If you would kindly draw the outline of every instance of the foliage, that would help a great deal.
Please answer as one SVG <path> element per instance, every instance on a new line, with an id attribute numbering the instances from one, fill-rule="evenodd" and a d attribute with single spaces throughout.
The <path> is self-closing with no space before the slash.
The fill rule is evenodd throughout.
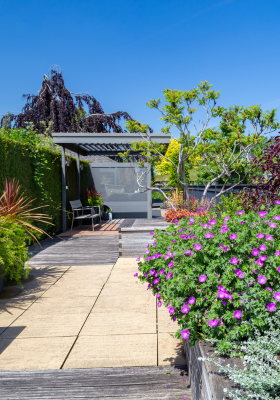
<path id="1" fill-rule="evenodd" d="M 173 209 L 169 209 L 169 210 L 164 216 L 167 222 L 172 222 L 177 221 L 183 219 L 187 217 L 201 217 L 209 214 L 209 212 L 207 211 L 203 211 L 203 209 L 196 211 L 188 211 L 184 209 L 175 211 Z"/>
<path id="2" fill-rule="evenodd" d="M 239 194 L 236 194 L 230 193 L 228 197 L 223 195 L 221 196 L 221 200 L 219 204 L 215 206 L 215 210 L 216 210 L 220 213 L 222 217 L 227 215 L 234 216 L 239 209 L 242 208 L 242 202 Z M 243 211 L 246 212 L 246 210 Z"/>
<path id="3" fill-rule="evenodd" d="M 214 338 L 229 346 L 231 341 L 237 339 L 245 340 L 256 326 L 262 333 L 269 328 L 265 318 L 280 307 L 280 270 L 279 266 L 280 240 L 279 222 L 280 218 L 280 206 L 276 205 L 270 212 L 250 212 L 246 214 L 240 209 L 235 216 L 222 219 L 195 218 L 183 219 L 178 223 L 170 225 L 165 232 L 156 229 L 154 236 L 155 240 L 148 248 L 143 262 L 139 263 L 142 281 L 148 281 L 154 294 L 169 307 L 169 313 L 176 318 L 183 329 L 177 332 L 176 337 L 190 338 L 191 346 L 198 339 Z"/>
<path id="4" fill-rule="evenodd" d="M 35 226 L 34 223 L 38 222 L 46 224 L 51 224 L 49 220 L 52 219 L 46 214 L 39 213 L 34 213 L 34 211 L 42 207 L 38 207 L 32 208 L 31 202 L 32 204 L 36 199 L 27 198 L 27 196 L 24 196 L 24 192 L 20 194 L 21 185 L 14 179 L 10 181 L 6 179 L 4 185 L 4 192 L 0 198 L 0 217 L 7 218 L 11 221 L 16 222 L 17 224 L 22 226 L 25 231 L 39 243 L 36 237 L 32 232 L 34 230 L 42 234 L 46 234 L 46 232 L 40 228 Z"/>
<path id="5" fill-rule="evenodd" d="M 25 231 L 21 225 L 7 217 L 6 218 L 0 217 L 0 276 L 4 275 L 6 282 L 15 282 L 18 284 L 20 284 L 22 278 L 27 278 L 29 272 L 29 268 L 24 269 L 24 265 L 28 258 L 28 248 L 25 243 L 26 234 Z"/>
<path id="6" fill-rule="evenodd" d="M 211 357 L 203 358 L 199 358 L 204 361 L 213 362 L 216 366 L 220 367 L 219 372 L 227 375 L 227 377 L 240 387 L 234 391 L 233 390 L 223 389 L 226 394 L 235 400 L 257 400 L 261 399 L 268 400 L 280 399 L 280 383 L 279 379 L 280 369 L 280 363 L 278 357 L 280 351 L 279 314 L 278 318 L 268 319 L 269 329 L 263 334 L 258 330 L 254 330 L 254 336 L 240 346 L 240 351 L 245 355 L 243 362 L 245 369 L 238 369 L 237 366 L 232 367 L 225 364 L 225 360 L 217 359 Z"/>
<path id="7" fill-rule="evenodd" d="M 40 186 L 36 183 L 34 170 L 37 168 L 35 164 L 36 160 L 32 155 L 31 144 L 23 143 L 1 136 L 0 134 L 0 191 L 4 190 L 3 183 L 6 178 L 11 179 L 15 178 L 23 187 L 27 197 L 37 198 L 34 203 L 35 207 L 43 206 L 46 202 Z M 46 232 L 51 233 L 60 233 L 62 230 L 61 207 L 61 155 L 57 152 L 43 147 L 38 150 L 39 153 L 44 153 L 42 157 L 46 160 L 50 169 L 45 168 L 43 164 L 38 170 L 42 178 L 42 184 L 49 197 L 52 201 L 50 207 L 42 208 L 42 212 L 44 212 L 50 216 L 54 225 L 50 225 Z M 68 201 L 77 199 L 77 173 L 76 160 L 72 157 L 68 156 L 69 166 L 66 166 L 66 185 L 68 186 L 67 195 L 67 211 L 71 211 Z M 89 163 L 85 161 L 80 162 L 85 166 L 81 172 L 81 191 L 88 187 L 90 174 Z M 67 221 L 69 227 L 71 223 L 71 215 L 67 214 L 68 218 Z M 38 224 L 38 226 L 44 229 L 45 227 Z"/>
<path id="8" fill-rule="evenodd" d="M 97 192 L 95 188 L 92 186 L 90 186 L 82 195 L 82 202 L 84 206 L 101 206 L 104 200 L 102 199 L 103 193 L 99 192 Z"/>
<path id="9" fill-rule="evenodd" d="M 152 199 L 154 200 L 158 199 L 162 201 L 166 201 L 166 199 L 162 193 L 157 191 L 153 191 L 155 192 L 152 192 Z"/>
<path id="10" fill-rule="evenodd" d="M 264 207 L 269 208 L 273 206 L 275 200 L 277 200 L 279 195 L 280 177 L 280 135 L 272 138 L 267 142 L 267 146 L 263 150 L 261 156 L 257 156 L 253 159 L 252 166 L 252 171 L 254 171 L 250 177 L 252 183 L 256 184 L 256 188 L 252 189 L 244 190 L 242 194 L 242 199 L 244 206 L 248 209 L 258 210 Z"/>
<path id="11" fill-rule="evenodd" d="M 129 120 L 133 119 L 128 113 L 121 111 L 109 114 L 105 114 L 100 104 L 93 96 L 86 93 L 73 95 L 65 86 L 62 73 L 54 68 L 51 68 L 49 77 L 45 75 L 41 88 L 37 95 L 23 95 L 26 99 L 26 103 L 21 113 L 17 115 L 12 114 L 8 114 L 3 117 L 1 121 L 1 126 L 6 126 L 11 127 L 12 125 L 16 128 L 25 128 L 27 123 L 32 123 L 35 130 L 43 134 L 51 125 L 51 132 L 123 132 L 122 128 L 119 124 L 120 119 Z M 85 110 L 85 106 L 88 108 L 89 114 Z"/>

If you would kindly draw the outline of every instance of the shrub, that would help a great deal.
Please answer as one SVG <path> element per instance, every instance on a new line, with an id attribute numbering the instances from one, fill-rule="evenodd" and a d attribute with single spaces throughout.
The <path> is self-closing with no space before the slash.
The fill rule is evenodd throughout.
<path id="1" fill-rule="evenodd" d="M 5 220 L 1 217 L 0 224 L 0 258 L 1 276 L 5 275 L 5 280 L 7 283 L 11 282 L 15 282 L 18 284 L 20 284 L 22 278 L 26 278 L 29 273 L 29 268 L 24 269 L 24 265 L 28 258 L 28 249 L 25 243 L 26 234 L 24 228 L 18 223 Z"/>
<path id="2" fill-rule="evenodd" d="M 168 306 L 171 317 L 178 320 L 181 329 L 176 333 L 176 337 L 189 338 L 192 346 L 198 338 L 202 339 L 211 338 L 217 339 L 224 348 L 229 348 L 231 340 L 247 338 L 255 327 L 262 332 L 268 329 L 266 317 L 280 307 L 280 234 L 278 230 L 280 218 L 280 201 L 270 212 L 250 212 L 246 215 L 241 209 L 235 216 L 222 219 L 195 218 L 183 219 L 179 223 L 170 225 L 165 232 L 156 230 L 154 234 L 155 241 L 147 248 L 144 261 L 139 263 L 141 276 L 140 280 L 147 281 L 153 292 L 157 296 L 159 307 L 163 301 Z"/>
<path id="3" fill-rule="evenodd" d="M 206 211 L 194 212 L 190 212 L 186 210 L 174 211 L 173 209 L 169 209 L 169 211 L 164 216 L 167 222 L 172 222 L 175 220 L 180 220 L 187 217 L 204 216 L 208 214 L 210 214 Z"/>

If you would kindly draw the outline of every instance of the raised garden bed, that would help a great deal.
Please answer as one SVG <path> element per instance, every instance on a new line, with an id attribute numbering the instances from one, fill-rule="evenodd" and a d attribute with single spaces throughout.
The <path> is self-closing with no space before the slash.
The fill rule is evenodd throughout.
<path id="1" fill-rule="evenodd" d="M 204 342 L 199 342 L 197 341 L 194 347 L 190 347 L 187 339 L 183 339 L 183 344 L 186 357 L 191 388 L 192 400 L 218 400 L 229 399 L 223 390 L 224 388 L 237 390 L 237 385 L 235 385 L 233 381 L 229 380 L 225 374 L 219 374 L 219 368 L 212 363 L 204 362 L 197 359 L 200 357 L 207 357 L 215 352 L 213 345 L 208 345 Z M 232 366 L 236 365 L 240 369 L 244 368 L 242 360 L 237 358 L 233 359 L 225 358 L 225 364 L 229 364 Z"/>

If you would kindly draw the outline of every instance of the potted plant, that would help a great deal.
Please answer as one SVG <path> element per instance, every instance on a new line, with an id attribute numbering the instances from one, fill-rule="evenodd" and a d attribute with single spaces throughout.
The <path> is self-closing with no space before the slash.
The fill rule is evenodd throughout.
<path id="1" fill-rule="evenodd" d="M 112 209 L 106 205 L 102 205 L 102 219 L 105 220 L 112 220 Z"/>
<path id="2" fill-rule="evenodd" d="M 103 195 L 103 193 L 99 192 L 97 192 L 95 188 L 92 185 L 91 187 L 87 189 L 85 193 L 83 194 L 81 199 L 83 206 L 87 206 L 98 207 L 98 211 L 100 211 L 102 208 L 103 201 L 104 201 L 102 197 Z M 84 224 L 91 224 L 91 221 L 84 220 Z M 90 208 L 89 210 L 84 210 L 84 213 L 91 213 L 91 212 Z"/>

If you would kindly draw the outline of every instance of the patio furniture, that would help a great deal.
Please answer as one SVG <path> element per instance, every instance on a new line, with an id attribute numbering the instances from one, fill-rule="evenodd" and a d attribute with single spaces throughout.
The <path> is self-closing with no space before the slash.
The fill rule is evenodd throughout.
<path id="1" fill-rule="evenodd" d="M 83 206 L 80 200 L 73 200 L 75 201 L 70 201 L 70 203 L 73 213 L 71 229 L 72 232 L 74 220 L 76 219 L 81 221 L 87 218 L 92 218 L 92 230 L 94 231 L 94 220 L 93 220 L 95 217 L 99 217 L 99 222 L 101 226 L 101 214 L 100 207 L 98 206 Z M 91 214 L 83 214 L 84 210 L 90 210 L 91 208 Z M 98 207 L 99 211 L 99 213 L 95 213 L 94 207 Z M 79 215 L 79 211 L 82 211 L 82 215 Z M 75 216 L 75 211 L 77 212 L 77 216 Z"/>

